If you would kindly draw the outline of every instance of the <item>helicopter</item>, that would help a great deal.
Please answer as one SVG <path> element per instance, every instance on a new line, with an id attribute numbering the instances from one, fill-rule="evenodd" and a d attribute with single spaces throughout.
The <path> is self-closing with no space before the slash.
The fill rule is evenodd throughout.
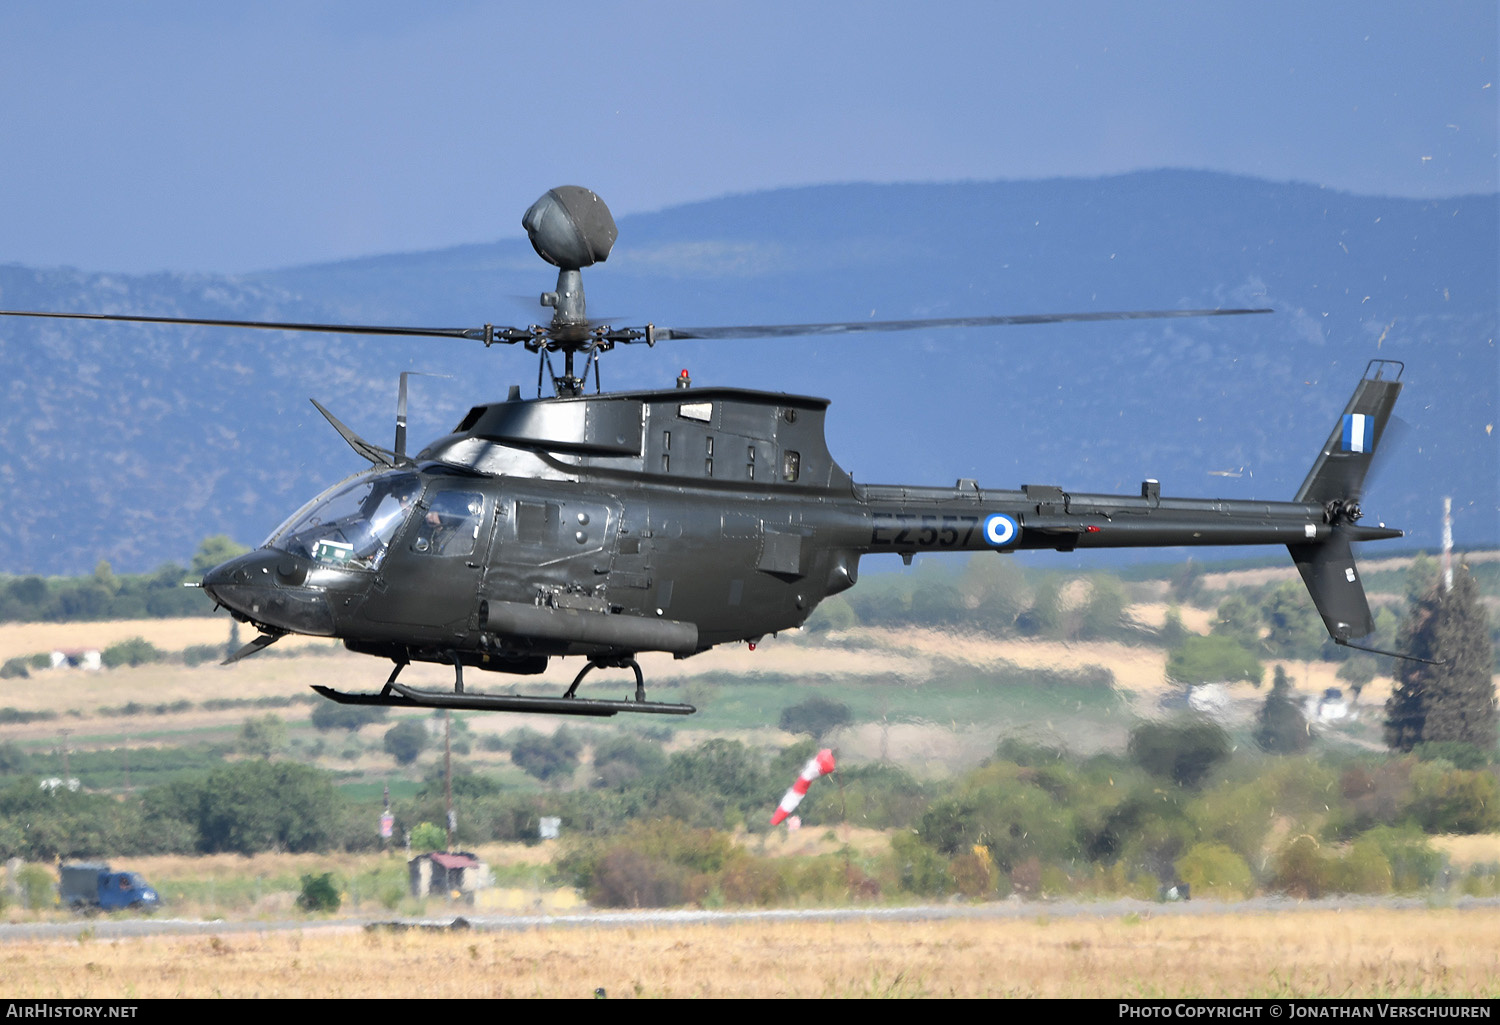
<path id="1" fill-rule="evenodd" d="M 1089 321 L 1256 315 L 1269 309 L 1151 310 L 696 328 L 620 327 L 588 319 L 581 271 L 607 259 L 619 233 L 607 205 L 587 188 L 564 186 L 550 190 L 527 210 L 521 222 L 537 255 L 557 268 L 556 287 L 539 298 L 553 313 L 549 324 L 447 328 L 220 320 L 131 315 L 0 311 L 0 315 L 375 335 L 460 338 L 493 345 L 520 345 L 538 357 L 538 395 L 527 400 L 514 385 L 506 399 L 473 406 L 452 431 L 411 454 L 406 439 L 407 373 L 401 374 L 393 448 L 365 441 L 314 399 L 316 408 L 369 467 L 326 489 L 286 519 L 259 548 L 212 568 L 196 586 L 259 635 L 225 660 L 234 663 L 292 634 L 340 639 L 347 649 L 393 663 L 382 689 L 358 694 L 315 685 L 316 692 L 339 703 L 597 716 L 624 712 L 687 715 L 691 704 L 648 700 L 638 654 L 662 651 L 681 658 L 801 626 L 821 601 L 855 585 L 864 555 L 935 553 L 1173 546 L 1286 545 L 1334 642 L 1360 649 L 1375 626 L 1353 556 L 1352 543 L 1402 537 L 1402 530 L 1360 523 L 1363 482 L 1401 390 L 1402 363 L 1372 359 L 1297 492 L 1288 502 L 1167 497 L 1151 478 L 1134 495 L 1080 494 L 1049 484 L 994 491 L 965 478 L 950 486 L 859 484 L 834 460 L 823 435 L 828 399 L 717 386 L 696 388 L 686 370 L 661 390 L 601 391 L 599 357 L 618 346 L 684 339 L 730 339 Z M 465 668 L 523 676 L 539 674 L 559 657 L 582 657 L 585 664 L 559 696 L 468 691 Z M 601 668 L 633 671 L 635 696 L 616 701 L 578 696 L 586 675 Z M 452 690 L 413 688 L 398 678 L 413 661 L 453 666 Z"/>

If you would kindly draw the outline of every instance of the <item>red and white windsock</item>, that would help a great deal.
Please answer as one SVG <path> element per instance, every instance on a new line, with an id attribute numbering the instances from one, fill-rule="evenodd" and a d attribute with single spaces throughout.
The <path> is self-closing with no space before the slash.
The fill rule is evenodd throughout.
<path id="1" fill-rule="evenodd" d="M 815 779 L 832 772 L 835 768 L 835 759 L 830 749 L 822 749 L 805 765 L 796 781 L 783 797 L 770 822 L 771 826 L 779 825 L 798 805 Z"/>

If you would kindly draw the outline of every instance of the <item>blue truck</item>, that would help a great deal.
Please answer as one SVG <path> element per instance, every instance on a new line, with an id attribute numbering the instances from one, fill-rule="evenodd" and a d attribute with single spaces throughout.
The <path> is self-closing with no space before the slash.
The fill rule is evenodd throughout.
<path id="1" fill-rule="evenodd" d="M 158 893 L 136 872 L 114 872 L 106 862 L 89 863 L 60 863 L 59 868 L 59 896 L 62 904 L 79 911 L 111 911 L 133 908 L 149 911 L 155 909 L 160 902 Z"/>

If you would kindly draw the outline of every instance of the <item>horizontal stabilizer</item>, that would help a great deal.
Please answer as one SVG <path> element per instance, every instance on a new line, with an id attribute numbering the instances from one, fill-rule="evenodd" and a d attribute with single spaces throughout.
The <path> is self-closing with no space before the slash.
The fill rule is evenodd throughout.
<path id="1" fill-rule="evenodd" d="M 228 665 L 255 654 L 279 640 L 285 634 L 281 633 L 262 633 L 254 639 L 226 657 L 220 664 Z"/>

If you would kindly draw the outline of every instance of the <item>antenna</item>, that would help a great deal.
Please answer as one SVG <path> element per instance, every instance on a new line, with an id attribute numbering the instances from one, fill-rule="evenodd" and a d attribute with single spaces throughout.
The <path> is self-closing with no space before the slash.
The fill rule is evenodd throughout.
<path id="1" fill-rule="evenodd" d="M 1453 585 L 1452 552 L 1453 547 L 1452 524 L 1452 496 L 1445 496 L 1443 500 L 1442 553 L 1442 576 L 1444 593 L 1451 593 Z"/>

